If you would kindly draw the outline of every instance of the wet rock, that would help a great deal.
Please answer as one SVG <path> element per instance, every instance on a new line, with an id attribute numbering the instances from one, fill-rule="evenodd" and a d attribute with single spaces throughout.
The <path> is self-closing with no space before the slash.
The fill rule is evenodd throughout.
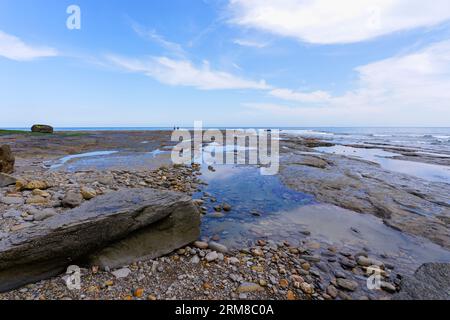
<path id="1" fill-rule="evenodd" d="M 16 183 L 17 179 L 12 176 L 9 175 L 4 173 L 0 173 L 0 188 L 5 187 L 10 185 L 14 185 Z"/>
<path id="2" fill-rule="evenodd" d="M 212 241 L 210 242 L 209 243 L 209 248 L 212 250 L 222 253 L 226 253 L 228 252 L 228 248 L 226 246 L 216 242 Z"/>
<path id="3" fill-rule="evenodd" d="M 54 216 L 40 223 L 35 227 L 31 224 L 15 228 L 15 232 L 0 241 L 0 291 L 4 291 L 56 275 L 65 269 L 71 262 L 82 258 L 92 265 L 104 268 L 108 266 L 114 268 L 147 258 L 151 259 L 171 252 L 190 243 L 199 237 L 200 229 L 200 217 L 190 197 L 178 193 L 148 189 L 132 189 L 109 193 L 96 198 L 75 209 L 67 211 L 63 214 Z"/>
<path id="4" fill-rule="evenodd" d="M 199 241 L 195 241 L 194 244 L 195 247 L 201 249 L 206 249 L 208 248 L 208 244 L 207 242 Z"/>
<path id="5" fill-rule="evenodd" d="M 232 208 L 230 204 L 226 203 L 225 202 L 222 206 L 222 207 L 225 212 L 230 212 Z"/>
<path id="6" fill-rule="evenodd" d="M 45 125 L 37 124 L 32 126 L 31 131 L 35 133 L 41 133 L 52 134 L 54 131 L 53 127 L 48 125 Z"/>
<path id="7" fill-rule="evenodd" d="M 351 291 L 355 291 L 358 287 L 358 283 L 352 280 L 351 280 L 339 278 L 336 280 L 337 286 L 345 290 Z"/>
<path id="8" fill-rule="evenodd" d="M 383 281 L 381 283 L 381 289 L 382 289 L 387 292 L 391 293 L 395 293 L 396 292 L 396 288 L 393 284 Z"/>
<path id="9" fill-rule="evenodd" d="M 25 200 L 21 197 L 10 197 L 6 196 L 8 197 L 0 197 L 0 202 L 7 205 L 20 205 L 24 204 Z"/>
<path id="10" fill-rule="evenodd" d="M 74 208 L 80 206 L 83 200 L 83 198 L 80 192 L 71 190 L 72 191 L 68 191 L 62 200 L 62 206 L 68 208 Z"/>
<path id="11" fill-rule="evenodd" d="M 0 173 L 10 174 L 14 172 L 15 157 L 13 155 L 11 151 L 11 149 L 9 145 L 1 145 L 0 148 Z M 0 178 L 1 180 L 1 175 Z"/>
<path id="12" fill-rule="evenodd" d="M 48 209 L 41 210 L 35 213 L 34 215 L 34 219 L 37 221 L 42 221 L 51 217 L 57 214 L 55 210 L 53 209 L 48 208 Z"/>
<path id="13" fill-rule="evenodd" d="M 450 264 L 446 263 L 429 263 L 423 265 L 415 272 L 413 276 L 409 276 L 402 279 L 400 287 L 401 287 L 400 292 L 393 297 L 394 299 L 403 300 L 450 300 Z"/>
<path id="14" fill-rule="evenodd" d="M 329 296 L 335 300 L 338 295 L 338 290 L 333 285 L 329 285 L 331 286 L 328 286 L 326 291 Z"/>
<path id="15" fill-rule="evenodd" d="M 90 200 L 94 198 L 97 194 L 95 190 L 91 188 L 87 187 L 82 187 L 80 190 L 80 192 L 84 200 Z"/>

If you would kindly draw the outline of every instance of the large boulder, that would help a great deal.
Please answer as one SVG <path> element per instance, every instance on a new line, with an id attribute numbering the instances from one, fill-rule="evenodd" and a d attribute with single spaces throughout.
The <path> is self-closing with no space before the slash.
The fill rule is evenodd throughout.
<path id="1" fill-rule="evenodd" d="M 112 267 L 150 257 L 156 257 L 173 251 L 198 239 L 200 231 L 200 216 L 190 197 L 174 192 L 149 189 L 135 189 L 115 192 L 100 196 L 75 209 L 70 210 L 63 214 L 54 216 L 32 227 L 15 232 L 0 241 L 0 292 L 9 290 L 25 284 L 35 282 L 61 273 L 68 265 L 86 262 L 93 262 Z"/>
<path id="2" fill-rule="evenodd" d="M 31 131 L 35 133 L 43 133 L 52 134 L 54 131 L 53 127 L 52 127 L 48 125 L 41 125 L 37 124 L 32 126 Z"/>
<path id="3" fill-rule="evenodd" d="M 417 270 L 413 276 L 409 276 L 402 279 L 400 292 L 393 298 L 400 300 L 450 300 L 450 264 L 446 263 L 429 263 L 423 265 Z"/>
<path id="4" fill-rule="evenodd" d="M 12 153 L 9 145 L 4 145 L 0 146 L 0 173 L 6 173 L 8 174 L 13 173 L 14 170 L 15 158 Z"/>

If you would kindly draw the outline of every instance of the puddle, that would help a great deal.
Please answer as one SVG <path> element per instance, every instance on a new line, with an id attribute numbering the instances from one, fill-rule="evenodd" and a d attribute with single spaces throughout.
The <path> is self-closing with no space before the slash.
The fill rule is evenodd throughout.
<path id="1" fill-rule="evenodd" d="M 157 149 L 150 152 L 145 152 L 103 151 L 86 153 L 67 156 L 49 164 L 48 163 L 50 170 L 64 170 L 73 172 L 77 171 L 104 170 L 127 170 L 132 169 L 136 170 L 140 169 L 147 170 L 151 170 L 156 169 L 162 165 L 170 163 L 170 151 Z"/>
<path id="2" fill-rule="evenodd" d="M 337 145 L 330 147 L 319 147 L 314 149 L 320 152 L 336 154 L 355 157 L 374 162 L 382 166 L 384 169 L 414 176 L 427 180 L 437 182 L 450 183 L 450 168 L 443 166 L 417 162 L 394 159 L 392 158 L 396 156 L 402 156 L 399 154 L 385 151 L 381 149 L 373 149 L 357 148 L 339 145 Z"/>
<path id="3" fill-rule="evenodd" d="M 119 151 L 94 151 L 96 152 L 91 152 L 85 153 L 66 156 L 60 159 L 54 163 L 53 164 L 47 163 L 49 165 L 50 169 L 56 169 L 63 166 L 67 163 L 73 160 L 85 158 L 92 158 L 105 156 L 117 153 Z"/>

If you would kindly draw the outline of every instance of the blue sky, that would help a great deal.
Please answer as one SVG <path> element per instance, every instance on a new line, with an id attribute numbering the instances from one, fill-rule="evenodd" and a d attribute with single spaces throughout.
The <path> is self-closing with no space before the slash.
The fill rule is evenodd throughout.
<path id="1" fill-rule="evenodd" d="M 450 2 L 446 0 L 427 2 L 420 0 L 276 0 L 173 0 L 169 1 L 71 0 L 0 0 L 0 127 L 27 127 L 35 123 L 48 123 L 58 127 L 76 126 L 192 126 L 195 120 L 202 120 L 206 126 L 450 126 Z M 77 5 L 81 10 L 81 30 L 69 30 L 66 26 L 68 5 Z"/>

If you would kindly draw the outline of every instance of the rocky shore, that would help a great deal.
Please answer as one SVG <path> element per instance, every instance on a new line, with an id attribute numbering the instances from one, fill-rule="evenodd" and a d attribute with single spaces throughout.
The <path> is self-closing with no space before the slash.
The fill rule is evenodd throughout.
<path id="1" fill-rule="evenodd" d="M 69 290 L 66 285 L 67 275 L 63 273 L 41 281 L 25 285 L 17 289 L 0 294 L 0 299 L 33 299 L 37 300 L 58 299 L 123 299 L 127 300 L 186 299 L 312 299 L 316 300 L 379 299 L 397 298 L 405 276 L 397 271 L 394 256 L 373 254 L 369 247 L 353 252 L 339 244 L 320 243 L 305 233 L 296 241 L 274 241 L 264 235 L 250 246 L 244 245 L 240 248 L 226 248 L 217 234 L 204 235 L 185 244 L 178 244 L 179 249 L 162 257 L 135 258 L 115 265 L 98 258 L 81 264 L 81 290 Z M 169 146 L 168 134 L 163 132 L 97 133 L 57 134 L 51 136 L 0 136 L 0 144 L 10 144 L 16 157 L 16 180 L 7 182 L 0 190 L 0 242 L 4 246 L 15 235 L 28 234 L 28 230 L 40 229 L 54 219 L 63 219 L 79 208 L 87 208 L 99 199 L 123 192 L 174 192 L 189 197 L 202 191 L 203 182 L 200 166 L 162 166 L 157 169 L 126 169 L 69 171 L 61 170 L 48 170 L 44 163 L 68 154 L 100 150 L 118 150 L 122 148 L 135 152 Z M 288 138 L 281 142 L 281 180 L 292 189 L 314 195 L 319 202 L 330 203 L 356 212 L 372 214 L 383 219 L 386 225 L 406 233 L 426 238 L 445 248 L 450 248 L 448 226 L 450 214 L 448 200 L 449 184 L 427 182 L 386 171 L 370 162 L 329 154 L 317 154 L 315 147 L 331 145 L 328 143 L 310 139 Z M 379 290 L 368 290 L 367 281 L 374 266 L 378 268 L 381 281 Z M 213 195 L 203 193 L 201 199 L 192 202 L 203 215 L 208 211 L 203 202 L 213 200 Z M 234 209 L 228 204 L 215 204 L 215 210 L 223 215 Z M 48 151 L 39 147 L 44 144 L 49 146 Z"/>

